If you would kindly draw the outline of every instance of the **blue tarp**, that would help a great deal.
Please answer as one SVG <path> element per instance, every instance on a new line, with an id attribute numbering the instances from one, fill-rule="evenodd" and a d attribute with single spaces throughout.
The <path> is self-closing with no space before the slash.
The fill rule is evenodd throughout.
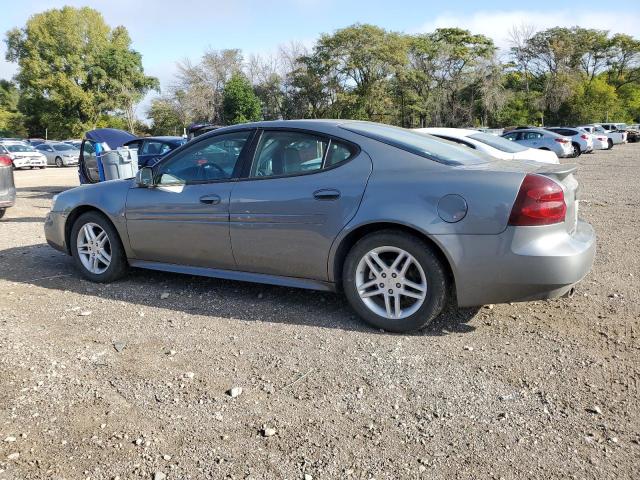
<path id="1" fill-rule="evenodd" d="M 86 133 L 86 139 L 99 143 L 106 143 L 111 150 L 117 149 L 127 142 L 136 139 L 137 137 L 130 133 L 122 130 L 107 128 L 103 128 L 90 131 Z"/>

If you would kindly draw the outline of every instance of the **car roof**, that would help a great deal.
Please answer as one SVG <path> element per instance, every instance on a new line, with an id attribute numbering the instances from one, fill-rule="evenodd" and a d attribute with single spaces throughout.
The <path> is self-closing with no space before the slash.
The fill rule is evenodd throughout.
<path id="1" fill-rule="evenodd" d="M 5 141 L 0 141 L 0 144 L 11 145 L 15 144 L 19 144 L 28 145 L 28 143 L 24 141 L 14 140 L 3 140 Z"/>
<path id="2" fill-rule="evenodd" d="M 151 136 L 147 137 L 140 137 L 126 142 L 126 143 L 130 143 L 135 141 L 144 140 L 153 140 L 160 141 L 173 142 L 178 141 L 185 140 L 183 137 L 179 136 Z"/>
<path id="3" fill-rule="evenodd" d="M 458 128 L 438 127 L 430 127 L 428 128 L 419 128 L 414 130 L 418 132 L 431 134 L 434 135 L 448 135 L 456 138 L 467 137 L 474 134 L 481 133 L 477 130 L 471 129 Z"/>

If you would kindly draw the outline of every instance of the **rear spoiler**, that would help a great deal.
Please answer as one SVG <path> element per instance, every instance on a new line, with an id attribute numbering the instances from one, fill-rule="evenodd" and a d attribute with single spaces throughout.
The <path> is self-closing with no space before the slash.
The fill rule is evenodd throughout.
<path id="1" fill-rule="evenodd" d="M 576 164 L 546 164 L 542 165 L 532 173 L 535 173 L 543 175 L 552 175 L 556 177 L 561 180 L 573 173 L 577 171 L 578 165 Z"/>

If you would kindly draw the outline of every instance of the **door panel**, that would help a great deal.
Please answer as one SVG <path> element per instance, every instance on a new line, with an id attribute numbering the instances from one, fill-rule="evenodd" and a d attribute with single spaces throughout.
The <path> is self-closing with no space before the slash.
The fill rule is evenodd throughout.
<path id="1" fill-rule="evenodd" d="M 129 190 L 126 210 L 127 228 L 131 246 L 136 259 L 194 266 L 228 269 L 235 268 L 229 236 L 229 200 L 233 182 L 223 182 L 197 185 L 161 186 L 154 188 L 141 188 L 135 187 Z M 218 201 L 209 201 L 208 199 L 217 197 Z"/>
<path id="2" fill-rule="evenodd" d="M 231 195 L 230 212 L 230 229 L 233 252 L 239 270 L 321 280 L 327 280 L 327 263 L 330 248 L 334 239 L 357 211 L 372 168 L 371 160 L 366 153 L 362 152 L 341 166 L 311 174 L 276 178 L 251 179 L 238 182 Z"/>

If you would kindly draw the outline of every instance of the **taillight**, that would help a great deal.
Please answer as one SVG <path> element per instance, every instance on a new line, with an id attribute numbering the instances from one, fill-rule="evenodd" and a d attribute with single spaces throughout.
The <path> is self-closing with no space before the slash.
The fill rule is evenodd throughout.
<path id="1" fill-rule="evenodd" d="M 560 223 L 564 221 L 566 213 L 566 204 L 564 200 L 564 194 L 563 190 L 559 184 L 547 177 L 533 174 L 528 174 L 524 178 L 510 215 L 509 224 L 515 226 L 536 226 Z"/>
<path id="2" fill-rule="evenodd" d="M 562 138 L 555 138 L 554 140 L 559 143 L 564 143 L 562 144 L 569 143 L 569 140 Z"/>
<path id="3" fill-rule="evenodd" d="M 0 155 L 0 166 L 10 166 L 12 165 L 12 161 L 10 157 L 4 155 Z"/>
<path id="4" fill-rule="evenodd" d="M 589 136 L 585 134 L 583 134 L 579 137 L 582 139 L 587 140 L 589 139 Z"/>

